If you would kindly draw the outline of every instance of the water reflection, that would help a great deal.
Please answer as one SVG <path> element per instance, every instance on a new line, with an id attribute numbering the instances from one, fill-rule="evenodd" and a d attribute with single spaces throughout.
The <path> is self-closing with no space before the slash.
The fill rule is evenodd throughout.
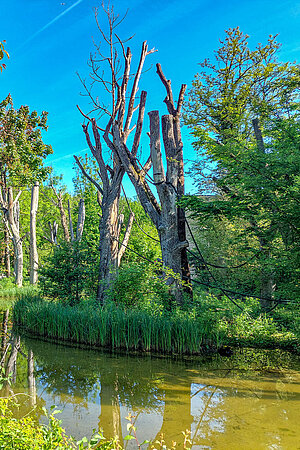
<path id="1" fill-rule="evenodd" d="M 83 435 L 90 436 L 93 429 L 102 428 L 106 436 L 119 435 L 122 443 L 128 448 L 136 448 L 135 441 L 122 441 L 127 432 L 126 415 L 133 413 L 139 439 L 160 440 L 163 433 L 168 447 L 175 441 L 182 444 L 183 438 L 181 431 L 190 430 L 194 449 L 236 449 L 297 448 L 297 414 L 300 404 L 299 359 L 283 352 L 262 352 L 247 350 L 236 353 L 233 357 L 223 359 L 218 356 L 209 358 L 173 359 L 166 357 L 123 355 L 62 346 L 6 334 L 2 334 L 1 348 L 2 364 L 7 374 L 11 374 L 13 382 L 6 392 L 15 393 L 23 392 L 27 394 L 24 404 L 16 414 L 23 415 L 33 410 L 39 419 L 43 420 L 41 407 L 55 405 L 63 410 L 61 417 L 66 431 L 78 438 Z M 2 328 L 4 333 L 5 316 Z"/>

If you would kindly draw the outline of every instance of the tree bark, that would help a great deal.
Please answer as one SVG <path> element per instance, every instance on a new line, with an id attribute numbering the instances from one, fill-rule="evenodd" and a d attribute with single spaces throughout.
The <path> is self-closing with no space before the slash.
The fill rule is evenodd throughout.
<path id="1" fill-rule="evenodd" d="M 76 241 L 79 242 L 81 241 L 84 227 L 85 217 L 85 207 L 84 200 L 82 199 L 80 199 L 78 209 L 78 216 L 76 232 Z"/>
<path id="2" fill-rule="evenodd" d="M 6 276 L 8 279 L 11 275 L 11 271 L 10 252 L 10 248 L 9 244 L 10 240 L 9 237 L 9 233 L 5 226 L 4 228 L 4 240 L 5 244 L 4 257 L 5 268 Z"/>
<path id="3" fill-rule="evenodd" d="M 31 199 L 30 222 L 30 284 L 36 284 L 38 280 L 38 255 L 36 233 L 36 217 L 38 208 L 39 192 L 39 183 L 37 182 L 32 186 Z"/>

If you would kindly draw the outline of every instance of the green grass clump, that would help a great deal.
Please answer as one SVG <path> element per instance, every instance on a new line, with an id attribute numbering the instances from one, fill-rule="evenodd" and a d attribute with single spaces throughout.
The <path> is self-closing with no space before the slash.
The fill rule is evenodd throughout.
<path id="1" fill-rule="evenodd" d="M 14 323 L 31 333 L 49 338 L 94 346 L 107 347 L 114 349 L 153 351 L 161 353 L 180 353 L 195 354 L 200 353 L 203 349 L 220 342 L 222 335 L 211 319 L 191 317 L 189 313 L 184 311 L 168 313 L 152 314 L 148 311 L 140 309 L 126 309 L 118 307 L 111 303 L 102 308 L 86 303 L 74 306 L 65 305 L 55 302 L 44 300 L 38 296 L 22 295 L 15 305 L 14 310 Z"/>

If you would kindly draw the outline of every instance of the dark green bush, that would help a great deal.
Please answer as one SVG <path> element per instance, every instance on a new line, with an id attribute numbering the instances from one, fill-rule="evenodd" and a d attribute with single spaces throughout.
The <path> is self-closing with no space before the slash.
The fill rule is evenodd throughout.
<path id="1" fill-rule="evenodd" d="M 59 246 L 54 249 L 53 253 L 49 258 L 46 265 L 40 269 L 40 282 L 43 293 L 48 297 L 58 299 L 63 302 L 73 305 L 88 297 L 94 297 L 97 281 L 97 273 L 98 267 L 97 256 L 91 250 L 89 243 L 84 241 L 80 242 L 62 242 Z"/>
<path id="2" fill-rule="evenodd" d="M 109 292 L 109 298 L 119 305 L 123 305 L 126 307 L 139 307 L 155 309 L 161 310 L 165 308 L 170 309 L 172 302 L 172 296 L 170 295 L 168 287 L 159 276 L 156 270 L 156 266 L 143 262 L 133 262 L 127 264 L 119 269 L 115 282 Z"/>

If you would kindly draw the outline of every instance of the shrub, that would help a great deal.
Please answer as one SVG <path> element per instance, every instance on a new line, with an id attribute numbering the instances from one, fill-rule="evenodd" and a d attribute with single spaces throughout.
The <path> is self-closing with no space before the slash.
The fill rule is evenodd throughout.
<path id="1" fill-rule="evenodd" d="M 112 287 L 107 294 L 109 298 L 119 305 L 123 305 L 126 307 L 141 307 L 145 309 L 150 308 L 152 311 L 157 310 L 161 310 L 164 308 L 170 309 L 172 302 L 172 296 L 170 295 L 168 286 L 160 279 L 156 270 L 156 266 L 145 263 L 137 262 L 133 262 L 121 267 L 118 272 L 117 277 Z"/>
<path id="2" fill-rule="evenodd" d="M 47 263 L 40 271 L 40 283 L 43 291 L 46 296 L 52 298 L 57 298 L 63 302 L 73 305 L 78 303 L 83 299 L 89 296 L 94 296 L 95 294 L 97 263 L 93 260 L 89 245 L 86 241 L 81 242 L 63 242 L 60 246 L 55 248 L 53 253 L 49 258 Z"/>

